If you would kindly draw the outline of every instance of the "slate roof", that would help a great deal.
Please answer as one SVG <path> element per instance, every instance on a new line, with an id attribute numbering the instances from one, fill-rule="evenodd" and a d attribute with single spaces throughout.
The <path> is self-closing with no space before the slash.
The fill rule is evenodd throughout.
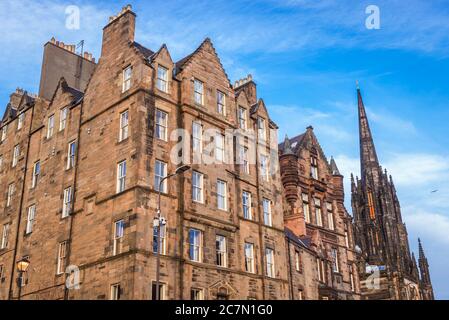
<path id="1" fill-rule="evenodd" d="M 289 139 L 292 151 L 295 152 L 297 151 L 299 146 L 302 142 L 306 134 L 304 133 L 302 134 L 297 136 L 291 139 Z M 279 152 L 283 153 L 284 151 L 284 146 L 285 142 L 284 142 L 280 144 L 279 145 Z"/>
<path id="2" fill-rule="evenodd" d="M 136 42 L 133 43 L 134 47 L 136 47 L 139 51 L 141 53 L 147 58 L 153 55 L 154 53 L 153 51 Z"/>
<path id="3" fill-rule="evenodd" d="M 307 237 L 301 238 L 297 237 L 289 228 L 285 228 L 284 232 L 285 232 L 286 237 L 299 246 L 309 249 L 310 243 L 311 243 L 311 239 Z"/>

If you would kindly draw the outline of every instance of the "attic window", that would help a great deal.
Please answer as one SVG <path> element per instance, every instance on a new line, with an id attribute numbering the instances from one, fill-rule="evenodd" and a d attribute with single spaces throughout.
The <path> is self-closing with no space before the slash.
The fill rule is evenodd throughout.
<path id="1" fill-rule="evenodd" d="M 25 115 L 25 113 L 21 113 L 18 117 L 18 123 L 17 130 L 21 130 L 23 126 Z"/>
<path id="2" fill-rule="evenodd" d="M 296 148 L 298 144 L 299 143 L 295 142 L 291 145 L 291 148 Z"/>
<path id="3" fill-rule="evenodd" d="M 194 82 L 194 96 L 195 104 L 199 105 L 203 105 L 204 103 L 204 83 L 199 80 L 195 79 Z"/>
<path id="4" fill-rule="evenodd" d="M 132 69 L 132 67 L 130 66 L 125 69 L 124 68 L 123 75 L 123 86 L 122 91 L 124 92 L 128 91 L 131 87 Z"/>
<path id="5" fill-rule="evenodd" d="M 158 66 L 157 77 L 157 88 L 161 91 L 167 93 L 168 91 L 168 69 L 162 66 Z"/>
<path id="6" fill-rule="evenodd" d="M 7 136 L 7 130 L 8 128 L 6 124 L 2 129 L 1 142 L 5 141 Z"/>

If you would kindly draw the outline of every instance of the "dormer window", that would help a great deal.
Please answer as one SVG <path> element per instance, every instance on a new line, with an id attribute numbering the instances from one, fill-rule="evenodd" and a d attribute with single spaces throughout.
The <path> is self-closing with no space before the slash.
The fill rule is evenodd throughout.
<path id="1" fill-rule="evenodd" d="M 23 126 L 25 115 L 25 113 L 21 113 L 18 117 L 18 123 L 17 130 L 21 130 Z"/>
<path id="2" fill-rule="evenodd" d="M 5 141 L 7 136 L 7 125 L 5 125 L 2 129 L 1 142 Z"/>
<path id="3" fill-rule="evenodd" d="M 318 171 L 318 161 L 316 157 L 312 156 L 311 159 L 311 177 L 316 180 L 318 180 L 319 176 Z"/>
<path id="4" fill-rule="evenodd" d="M 128 91 L 131 87 L 132 69 L 132 67 L 130 66 L 125 69 L 124 68 L 123 75 L 123 86 L 122 91 L 124 92 Z"/>
<path id="5" fill-rule="evenodd" d="M 196 79 L 194 81 L 194 96 L 195 104 L 199 105 L 203 105 L 204 103 L 204 84 L 200 80 Z"/>
<path id="6" fill-rule="evenodd" d="M 225 106 L 225 94 L 222 92 L 217 90 L 217 112 L 222 115 L 226 115 Z"/>
<path id="7" fill-rule="evenodd" d="M 162 66 L 158 66 L 157 75 L 157 88 L 161 91 L 167 93 L 168 91 L 168 69 Z"/>
<path id="8" fill-rule="evenodd" d="M 238 116 L 239 124 L 239 128 L 243 130 L 246 130 L 247 128 L 247 111 L 245 108 L 241 107 L 239 107 Z"/>

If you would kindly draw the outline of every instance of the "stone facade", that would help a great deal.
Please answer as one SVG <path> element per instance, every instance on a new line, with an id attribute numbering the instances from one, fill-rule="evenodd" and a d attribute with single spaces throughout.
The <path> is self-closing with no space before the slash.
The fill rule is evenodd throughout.
<path id="1" fill-rule="evenodd" d="M 287 253 L 285 240 L 280 175 L 273 169 L 265 179 L 260 170 L 260 154 L 266 154 L 275 166 L 277 159 L 277 143 L 269 145 L 266 141 L 276 140 L 277 127 L 270 119 L 263 100 L 257 98 L 256 86 L 250 77 L 232 86 L 210 40 L 206 39 L 195 52 L 178 62 L 173 62 L 165 44 L 156 53 L 134 42 L 135 15 L 128 6 L 104 28 L 102 54 L 83 93 L 74 86 L 72 77 L 62 78 L 50 100 L 18 92 L 12 96 L 2 126 L 7 127 L 6 138 L 0 146 L 0 153 L 3 157 L 1 180 L 2 191 L 0 225 L 9 225 L 8 244 L 0 252 L 0 264 L 3 268 L 0 290 L 0 299 L 18 299 L 19 295 L 15 266 L 18 260 L 27 257 L 31 263 L 19 296 L 23 299 L 155 299 L 156 264 L 153 222 L 157 209 L 156 161 L 166 163 L 165 174 L 173 172 L 183 163 L 192 163 L 190 148 L 183 150 L 180 164 L 173 161 L 173 151 L 178 144 L 178 135 L 169 136 L 178 127 L 192 133 L 192 124 L 197 122 L 205 133 L 212 129 L 223 134 L 239 127 L 238 108 L 245 108 L 246 130 L 256 132 L 261 118 L 267 138 L 247 135 L 243 129 L 241 140 L 256 147 L 255 161 L 249 164 L 248 173 L 233 161 L 215 164 L 193 164 L 190 171 L 169 180 L 161 198 L 161 211 L 166 221 L 164 251 L 161 260 L 162 299 L 190 299 L 194 297 L 208 299 L 289 299 Z M 193 172 L 202 174 L 202 200 L 193 202 Z M 67 290 L 64 282 L 74 280 L 74 274 L 65 274 L 68 265 L 79 269 L 79 289 Z M 5 206 L 7 186 L 14 182 L 16 186 L 11 206 Z M 252 217 L 244 217 L 242 192 L 250 194 L 249 205 Z M 20 144 L 20 155 L 17 166 L 11 167 L 13 148 Z M 201 101 L 195 100 L 195 84 L 198 79 L 203 84 Z M 245 261 L 245 243 L 252 246 L 251 263 Z M 218 112 L 217 95 L 224 94 L 224 112 Z M 18 114 L 24 112 L 24 121 L 22 130 L 16 131 Z M 160 114 L 167 115 L 166 129 L 160 129 Z M 204 136 L 202 155 L 206 155 L 208 140 L 217 138 Z M 218 209 L 218 197 L 224 193 L 225 208 Z M 217 239 L 223 240 L 220 258 L 217 253 Z M 165 70 L 164 84 L 158 80 L 159 70 Z M 33 185 L 36 162 L 40 168 L 37 180 Z M 270 221 L 264 216 L 265 206 L 269 207 Z M 233 139 L 224 146 L 233 151 Z M 35 208 L 34 218 L 29 216 L 29 208 Z M 65 125 L 60 127 L 64 119 L 63 110 L 67 111 Z M 219 180 L 224 190 L 217 190 Z M 122 166 L 126 161 L 126 176 Z M 195 239 L 193 229 L 200 235 Z M 27 230 L 32 221 L 32 230 Z"/>
<path id="2" fill-rule="evenodd" d="M 380 166 L 360 89 L 357 90 L 360 134 L 361 179 L 352 177 L 352 203 L 354 218 L 356 242 L 362 253 L 359 258 L 359 272 L 361 276 L 362 295 L 364 299 L 377 300 L 434 300 L 433 292 L 427 260 L 420 241 L 419 270 L 414 254 L 410 252 L 407 229 L 402 219 L 401 208 L 392 177 Z"/>
<path id="3" fill-rule="evenodd" d="M 300 273 L 292 277 L 293 292 L 301 291 L 306 298 L 328 300 L 348 300 L 359 299 L 360 295 L 355 247 L 353 240 L 352 220 L 344 206 L 344 200 L 343 177 L 340 173 L 333 158 L 329 163 L 325 157 L 311 126 L 306 132 L 292 139 L 286 138 L 284 143 L 279 146 L 281 174 L 284 190 L 284 217 L 289 242 L 296 252 L 290 249 L 291 259 L 295 259 L 292 253 L 300 255 L 300 260 L 304 262 L 305 268 L 298 267 Z"/>

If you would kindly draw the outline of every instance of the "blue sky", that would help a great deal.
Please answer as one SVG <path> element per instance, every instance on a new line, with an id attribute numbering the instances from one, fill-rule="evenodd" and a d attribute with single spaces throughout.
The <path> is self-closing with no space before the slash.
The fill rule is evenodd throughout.
<path id="1" fill-rule="evenodd" d="M 151 1 L 130 1 L 138 16 L 136 40 L 156 51 L 165 42 L 175 60 L 190 53 L 206 36 L 211 38 L 232 81 L 252 73 L 258 85 L 259 95 L 263 97 L 275 122 L 281 127 L 279 136 L 300 134 L 311 123 L 327 155 L 335 157 L 342 172 L 349 178 L 349 172 L 359 172 L 359 157 L 355 80 L 360 81 L 380 160 L 394 177 L 401 201 L 404 219 L 407 224 L 412 247 L 416 252 L 417 238 L 421 237 L 429 259 L 434 287 L 438 298 L 449 299 L 449 279 L 447 275 L 449 236 L 449 127 L 446 122 L 449 116 L 449 1 L 384 0 L 357 1 L 335 0 L 194 1 L 155 0 Z M 67 44 L 86 40 L 86 49 L 99 58 L 102 29 L 110 15 L 116 14 L 125 3 L 105 1 L 0 0 L 1 53 L 0 58 L 0 110 L 3 114 L 9 95 L 17 86 L 36 93 L 38 87 L 43 44 L 53 36 Z M 65 29 L 65 10 L 68 5 L 78 5 L 81 10 L 81 27 L 78 31 Z M 366 8 L 370 3 L 380 7 L 381 30 L 369 30 L 365 28 Z"/>

